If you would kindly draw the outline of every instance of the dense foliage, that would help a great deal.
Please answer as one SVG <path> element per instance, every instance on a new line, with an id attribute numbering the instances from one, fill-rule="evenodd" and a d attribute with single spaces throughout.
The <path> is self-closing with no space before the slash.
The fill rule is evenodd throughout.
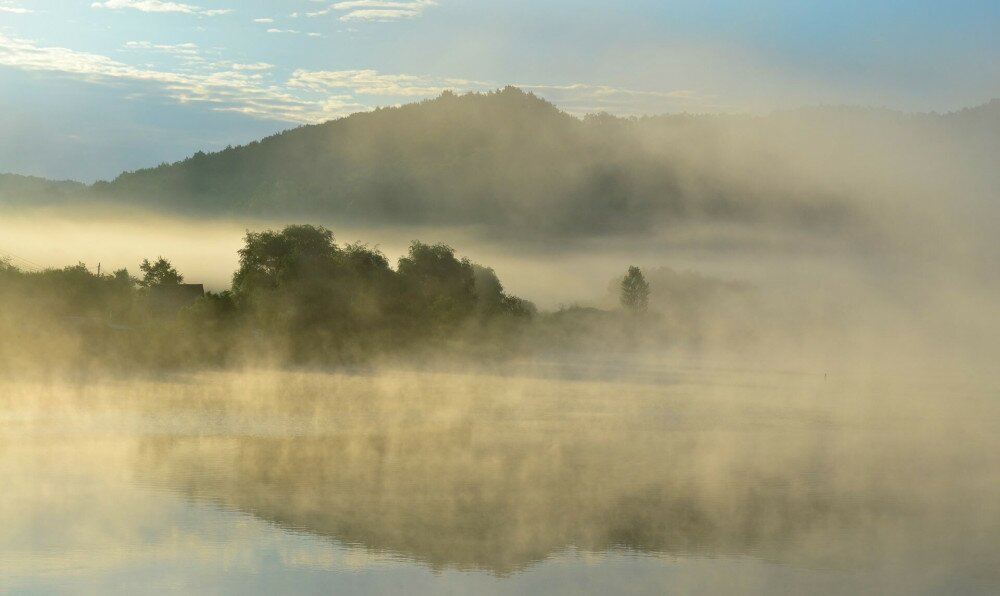
<path id="1" fill-rule="evenodd" d="M 183 276 L 164 258 L 142 261 L 142 279 L 133 278 L 126 269 L 102 275 L 90 271 L 82 264 L 60 270 L 24 272 L 4 262 L 0 267 L 0 299 L 5 307 L 0 314 L 0 361 L 13 362 L 33 354 L 51 358 L 82 357 L 125 365 L 137 361 L 154 364 L 219 363 L 248 358 L 266 358 L 298 363 L 351 362 L 382 354 L 444 349 L 455 343 L 489 348 L 510 335 L 536 313 L 532 304 L 507 294 L 493 270 L 457 257 L 453 248 L 442 244 L 430 245 L 415 241 L 394 270 L 381 252 L 360 244 L 337 246 L 329 229 L 307 225 L 293 225 L 278 231 L 247 232 L 231 289 L 178 304 L 168 290 L 183 283 Z"/>

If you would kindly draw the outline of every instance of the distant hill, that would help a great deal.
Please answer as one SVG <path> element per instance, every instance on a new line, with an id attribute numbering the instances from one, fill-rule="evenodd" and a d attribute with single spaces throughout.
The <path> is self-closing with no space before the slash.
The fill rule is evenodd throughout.
<path id="1" fill-rule="evenodd" d="M 743 181 L 696 171 L 671 151 L 691 144 L 685 139 L 664 138 L 667 147 L 650 137 L 672 131 L 686 132 L 691 122 L 684 118 L 620 119 L 605 115 L 576 119 L 536 96 L 510 87 L 493 93 L 458 96 L 449 92 L 433 100 L 360 114 L 314 126 L 304 126 L 253 143 L 212 154 L 199 153 L 181 162 L 123 174 L 110 183 L 95 186 L 103 194 L 172 209 L 199 212 L 334 216 L 371 223 L 455 225 L 474 224 L 503 229 L 582 233 L 598 233 L 648 229 L 666 221 L 697 218 L 746 220 L 763 217 L 840 221 L 846 213 L 838 197 L 817 192 L 762 186 L 750 189 Z"/>
<path id="2" fill-rule="evenodd" d="M 672 223 L 725 221 L 814 229 L 840 229 L 855 222 L 880 201 L 934 197 L 954 190 L 963 179 L 987 176 L 975 192 L 991 188 L 990 163 L 1000 145 L 1000 101 L 942 116 L 856 108 L 811 108 L 765 116 L 681 115 L 622 119 L 604 114 L 577 119 L 536 96 L 511 87 L 487 94 L 445 94 L 432 100 L 359 114 L 318 125 L 303 126 L 242 146 L 208 154 L 200 152 L 180 162 L 126 173 L 92 187 L 91 197 L 142 205 L 174 213 L 315 217 L 373 224 L 475 225 L 501 230 L 539 234 L 595 234 L 657 230 Z M 54 185 L 60 196 L 74 195 L 76 188 Z"/>
<path id="3" fill-rule="evenodd" d="M 87 198 L 87 186 L 79 182 L 67 181 L 53 181 L 37 177 L 12 174 L 0 174 L 0 203 L 20 205 L 33 205 L 55 203 L 62 203 L 68 200 L 77 200 Z"/>

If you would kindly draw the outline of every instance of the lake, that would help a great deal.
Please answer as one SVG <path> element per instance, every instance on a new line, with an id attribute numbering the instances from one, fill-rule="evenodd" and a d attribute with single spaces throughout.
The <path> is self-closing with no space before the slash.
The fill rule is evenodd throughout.
<path id="1" fill-rule="evenodd" d="M 480 370 L 236 371 L 136 377 L 0 378 L 0 593 L 52 593 L 665 594 L 994 594 L 1000 592 L 1000 410 L 995 389 L 959 376 L 851 375 L 694 361 L 659 363 L 654 360 L 632 365 L 588 361 Z"/>

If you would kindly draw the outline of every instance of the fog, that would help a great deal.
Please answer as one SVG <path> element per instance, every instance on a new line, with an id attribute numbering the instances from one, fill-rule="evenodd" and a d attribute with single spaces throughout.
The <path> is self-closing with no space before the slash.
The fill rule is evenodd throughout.
<path id="1" fill-rule="evenodd" d="M 997 222 L 996 175 L 988 162 L 996 139 L 979 131 L 977 114 L 907 115 L 861 110 L 804 110 L 761 117 L 682 116 L 628 121 L 591 117 L 581 138 L 607 145 L 614 184 L 574 196 L 564 189 L 593 183 L 593 170 L 556 156 L 525 176 L 517 204 L 505 203 L 510 189 L 477 195 L 484 217 L 443 213 L 450 195 L 405 222 L 348 210 L 191 212 L 191 194 L 172 200 L 8 201 L 0 209 L 0 254 L 21 273 L 82 263 L 105 274 L 164 256 L 185 278 L 216 293 L 167 318 L 146 317 L 148 287 L 127 286 L 121 314 L 100 302 L 81 329 L 72 310 L 47 317 L 37 297 L 5 284 L 0 359 L 0 496 L 0 573 L 15 590 L 148 585 L 184 592 L 200 574 L 219 592 L 237 592 L 272 577 L 309 592 L 328 580 L 345 589 L 382 593 L 411 580 L 414 592 L 576 592 L 592 573 L 606 592 L 627 584 L 645 593 L 745 591 L 764 593 L 989 593 L 996 590 L 1000 501 L 1000 370 L 1000 254 L 990 236 Z M 450 278 L 429 286 L 412 240 L 454 246 L 457 257 L 430 245 L 472 288 L 475 264 L 494 269 L 504 311 L 486 310 L 478 285 L 462 311 Z M 252 242 L 291 242 L 285 224 L 323 225 L 335 234 L 330 259 L 258 265 Z M 619 298 L 628 266 L 639 266 L 649 284 L 648 312 L 627 312 Z M 378 254 L 349 249 L 355 241 L 380 250 L 387 263 L 370 267 L 385 278 L 344 275 L 347 259 Z M 462 189 L 503 186 L 499 173 L 456 168 Z M 551 203 L 537 204 L 541 171 L 555 171 Z M 411 189 L 419 199 L 446 182 L 429 176 Z M 572 227 L 553 213 L 590 209 Z M 383 288 L 399 288 L 402 305 L 385 298 Z M 477 130 L 504 129 L 501 122 L 481 121 Z M 624 199 L 595 206 L 604 191 Z"/>
<path id="2" fill-rule="evenodd" d="M 571 379 L 588 365 L 523 369 L 516 375 L 373 371 L 361 374 L 297 373 L 260 370 L 130 382 L 96 382 L 81 386 L 5 382 L 0 468 L 5 478 L 3 552 L 4 572 L 12 586 L 68 586 L 79 580 L 71 569 L 87 569 L 82 586 L 122 576 L 125 586 L 173 577 L 154 570 L 174 562 L 190 566 L 228 592 L 275 565 L 269 553 L 277 547 L 284 567 L 318 571 L 382 570 L 410 564 L 444 573 L 419 591 L 473 589 L 482 573 L 504 578 L 542 574 L 559 560 L 585 555 L 591 566 L 628 551 L 676 562 L 676 557 L 719 559 L 721 569 L 693 573 L 688 590 L 708 594 L 729 582 L 766 591 L 808 588 L 828 593 L 990 592 L 997 582 L 995 529 L 1000 522 L 995 399 L 975 386 L 924 378 L 832 379 L 796 373 L 711 367 L 689 362 L 637 376 L 633 365 L 604 380 Z M 628 574 L 611 571 L 608 587 L 634 581 L 656 592 L 678 580 L 653 558 Z M 45 549 L 46 583 L 30 582 L 40 563 L 29 555 Z M 732 571 L 722 561 L 746 557 L 762 564 Z M 813 571 L 793 583 L 781 573 L 786 566 Z M 172 591 L 189 584 L 180 575 L 161 587 Z M 284 579 L 304 589 L 314 580 L 293 575 Z M 240 513 L 267 525 L 240 521 Z"/>

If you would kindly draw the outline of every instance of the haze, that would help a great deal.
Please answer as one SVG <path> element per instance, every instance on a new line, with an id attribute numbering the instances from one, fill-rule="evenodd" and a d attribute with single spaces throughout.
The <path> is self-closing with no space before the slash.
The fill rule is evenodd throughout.
<path id="1" fill-rule="evenodd" d="M 1000 590 L 1000 427 L 1000 248 L 994 238 L 1000 219 L 1000 113 L 996 7 L 985 3 L 637 2 L 611 7 L 599 3 L 369 2 L 59 2 L 0 0 L 0 190 L 0 564 L 0 593 L 281 593 L 992 594 Z"/>

